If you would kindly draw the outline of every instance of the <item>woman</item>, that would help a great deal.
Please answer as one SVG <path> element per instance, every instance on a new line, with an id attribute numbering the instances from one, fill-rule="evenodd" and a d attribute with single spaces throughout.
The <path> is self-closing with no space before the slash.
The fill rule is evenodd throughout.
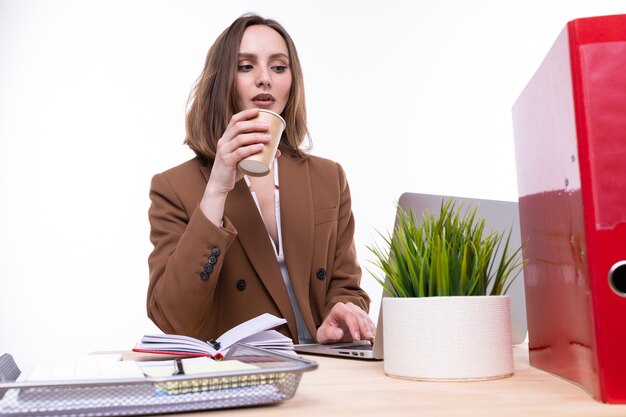
<path id="1" fill-rule="evenodd" d="M 366 339 L 373 340 L 374 326 L 367 314 L 370 299 L 359 286 L 361 272 L 357 263 L 353 238 L 354 226 L 349 189 L 342 168 L 334 162 L 305 154 L 300 148 L 307 132 L 302 73 L 294 43 L 281 25 L 256 15 L 243 15 L 222 33 L 209 51 L 204 69 L 195 87 L 186 120 L 187 136 L 185 143 L 197 154 L 195 158 L 154 177 L 151 184 L 149 218 L 154 249 L 149 258 L 150 278 L 147 301 L 148 316 L 165 332 L 183 334 L 206 340 L 214 338 L 241 322 L 266 312 L 286 318 L 288 323 L 278 330 L 300 343 L 316 341 L 323 343 Z M 244 177 L 236 168 L 240 160 L 260 151 L 269 138 L 267 125 L 254 119 L 261 107 L 282 115 L 287 124 L 270 174 L 264 177 Z"/>

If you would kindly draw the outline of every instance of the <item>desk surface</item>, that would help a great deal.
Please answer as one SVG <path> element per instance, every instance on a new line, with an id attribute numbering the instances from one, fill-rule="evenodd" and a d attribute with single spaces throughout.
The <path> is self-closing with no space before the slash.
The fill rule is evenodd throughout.
<path id="1" fill-rule="evenodd" d="M 494 381 L 472 382 L 421 382 L 404 380 L 387 377 L 383 370 L 383 363 L 379 361 L 366 361 L 306 355 L 319 363 L 319 369 L 304 374 L 294 398 L 275 405 L 247 408 L 188 413 L 184 416 L 273 416 L 313 417 L 342 415 L 379 416 L 409 415 L 424 416 L 568 416 L 626 416 L 626 405 L 608 405 L 595 401 L 580 387 L 550 374 L 529 366 L 527 345 L 514 348 L 515 364 L 515 373 L 512 377 Z"/>

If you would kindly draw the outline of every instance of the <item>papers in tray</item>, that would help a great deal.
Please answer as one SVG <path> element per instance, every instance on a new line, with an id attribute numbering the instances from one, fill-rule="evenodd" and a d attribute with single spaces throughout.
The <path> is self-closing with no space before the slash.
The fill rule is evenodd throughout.
<path id="1" fill-rule="evenodd" d="M 268 404 L 289 399 L 295 394 L 302 373 L 316 368 L 318 364 L 300 358 L 247 345 L 236 344 L 229 349 L 228 360 L 214 361 L 209 358 L 191 358 L 160 361 L 141 361 L 137 363 L 145 376 L 141 378 L 80 380 L 52 381 L 18 381 L 21 372 L 9 354 L 0 356 L 0 417 L 36 417 L 58 415 L 69 417 L 105 415 L 148 415 Z M 179 374 L 181 362 L 183 371 Z"/>

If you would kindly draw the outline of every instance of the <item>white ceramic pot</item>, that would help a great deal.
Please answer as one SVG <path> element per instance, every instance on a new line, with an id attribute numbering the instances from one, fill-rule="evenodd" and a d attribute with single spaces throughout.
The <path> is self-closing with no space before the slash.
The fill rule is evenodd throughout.
<path id="1" fill-rule="evenodd" d="M 496 379 L 510 376 L 514 373 L 510 304 L 509 296 L 456 296 L 450 297 L 401 298 L 383 297 L 384 369 L 386 374 L 393 377 L 423 380 L 481 380 Z"/>

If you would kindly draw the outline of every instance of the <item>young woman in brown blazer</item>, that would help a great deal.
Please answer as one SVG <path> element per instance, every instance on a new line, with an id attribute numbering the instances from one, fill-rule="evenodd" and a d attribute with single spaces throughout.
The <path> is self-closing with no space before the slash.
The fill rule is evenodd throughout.
<path id="1" fill-rule="evenodd" d="M 150 278 L 147 301 L 148 316 L 165 332 L 183 334 L 206 340 L 214 338 L 241 322 L 266 312 L 286 318 L 287 324 L 277 329 L 300 343 L 316 340 L 322 343 L 366 339 L 373 340 L 375 328 L 367 314 L 370 299 L 359 286 L 361 271 L 357 261 L 353 237 L 354 225 L 350 194 L 344 171 L 337 163 L 305 153 L 300 147 L 308 134 L 301 67 L 293 41 L 280 24 L 256 15 L 243 15 L 223 32 L 209 50 L 204 69 L 194 89 L 186 121 L 187 133 L 186 142 L 196 154 L 195 158 L 153 177 L 150 192 L 150 238 L 154 248 L 149 258 Z M 253 119 L 261 107 L 283 115 L 286 125 L 271 172 L 265 177 L 244 177 L 236 168 L 240 160 L 259 151 L 269 138 L 267 125 Z"/>

